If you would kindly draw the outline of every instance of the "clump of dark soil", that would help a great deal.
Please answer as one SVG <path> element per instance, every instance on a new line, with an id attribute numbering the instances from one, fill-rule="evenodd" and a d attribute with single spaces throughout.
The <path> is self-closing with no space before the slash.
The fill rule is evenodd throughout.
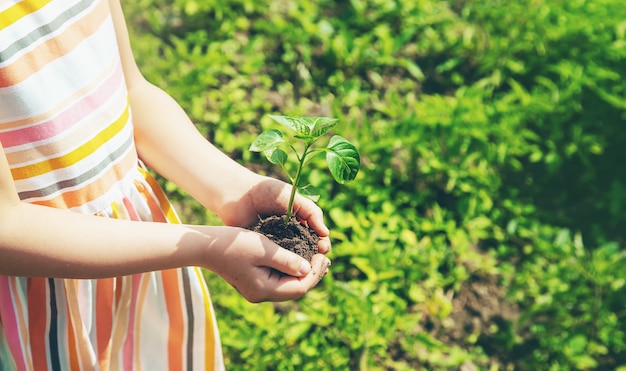
<path id="1" fill-rule="evenodd" d="M 261 233 L 280 246 L 297 254 L 310 261 L 313 255 L 318 254 L 318 249 L 317 245 L 319 241 L 319 237 L 316 232 L 299 221 L 293 216 L 287 225 L 284 220 L 284 216 L 269 216 L 259 220 L 257 224 L 249 228 L 257 233 Z"/>

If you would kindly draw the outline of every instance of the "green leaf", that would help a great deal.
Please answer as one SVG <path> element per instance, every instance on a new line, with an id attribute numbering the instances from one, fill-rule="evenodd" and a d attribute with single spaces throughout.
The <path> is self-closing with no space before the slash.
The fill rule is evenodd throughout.
<path id="1" fill-rule="evenodd" d="M 263 152 L 271 150 L 281 145 L 285 141 L 282 137 L 282 133 L 278 130 L 272 129 L 261 133 L 250 146 L 249 150 L 255 152 Z"/>
<path id="2" fill-rule="evenodd" d="M 297 192 L 303 196 L 315 202 L 317 202 L 320 198 L 320 194 L 318 189 L 311 185 L 304 185 L 306 186 L 298 187 L 298 188 Z"/>
<path id="3" fill-rule="evenodd" d="M 310 130 L 311 136 L 317 138 L 323 135 L 327 132 L 333 127 L 335 126 L 338 120 L 334 118 L 322 117 L 316 117 L 312 118 L 308 117 L 302 117 L 304 124 L 308 126 Z"/>
<path id="4" fill-rule="evenodd" d="M 295 135 L 294 137 L 303 141 L 308 145 L 312 144 L 315 140 L 316 138 L 310 135 Z"/>
<path id="5" fill-rule="evenodd" d="M 334 135 L 329 142 L 326 158 L 329 169 L 334 178 L 338 183 L 343 184 L 355 179 L 360 167 L 360 156 L 356 147 L 344 138 L 338 135 Z"/>
<path id="6" fill-rule="evenodd" d="M 336 125 L 338 120 L 334 118 L 322 117 L 300 117 L 278 116 L 270 115 L 269 117 L 281 124 L 288 127 L 297 132 L 297 138 L 311 141 L 323 135 Z"/>
<path id="7" fill-rule="evenodd" d="M 284 126 L 290 128 L 298 133 L 298 134 L 308 136 L 311 132 L 310 128 L 302 122 L 302 118 L 297 118 L 286 116 L 281 116 L 269 115 L 270 118 Z"/>
<path id="8" fill-rule="evenodd" d="M 587 339 L 584 335 L 580 334 L 577 334 L 570 338 L 568 342 L 564 345 L 571 350 L 573 354 L 583 354 L 585 351 L 587 347 L 588 343 Z"/>
<path id="9" fill-rule="evenodd" d="M 308 321 L 304 321 L 302 322 L 295 322 L 288 327 L 284 333 L 284 338 L 288 345 L 297 344 L 299 340 L 301 340 L 310 329 L 312 325 L 312 323 Z"/>
<path id="10" fill-rule="evenodd" d="M 366 257 L 353 256 L 349 261 L 367 276 L 368 280 L 374 282 L 378 281 L 378 274 L 377 270 L 373 267 L 370 259 Z"/>
<path id="11" fill-rule="evenodd" d="M 274 148 L 274 149 L 263 151 L 264 154 L 268 161 L 273 164 L 283 165 L 286 163 L 288 156 L 286 152 L 278 148 Z"/>
<path id="12" fill-rule="evenodd" d="M 421 68 L 415 63 L 409 59 L 403 59 L 400 64 L 404 66 L 409 73 L 410 74 L 417 80 L 422 82 L 425 78 L 425 76 Z"/>

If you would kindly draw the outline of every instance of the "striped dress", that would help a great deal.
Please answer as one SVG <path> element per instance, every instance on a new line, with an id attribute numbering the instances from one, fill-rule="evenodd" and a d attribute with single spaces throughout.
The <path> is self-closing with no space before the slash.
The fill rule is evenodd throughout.
<path id="1" fill-rule="evenodd" d="M 157 184 L 140 166 L 133 138 L 132 117 L 109 7 L 107 0 L 0 0 L 0 136 L 20 198 L 30 203 L 109 218 L 177 223 L 177 217 Z M 200 270 L 196 268 L 184 268 L 115 278 L 90 280 L 31 278 L 0 276 L 0 370 L 192 370 L 223 369 L 221 347 L 209 294 Z"/>

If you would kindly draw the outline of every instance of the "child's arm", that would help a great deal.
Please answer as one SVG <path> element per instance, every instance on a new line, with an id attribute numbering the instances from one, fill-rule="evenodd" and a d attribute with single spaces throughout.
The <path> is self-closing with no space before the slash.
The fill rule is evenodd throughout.
<path id="1" fill-rule="evenodd" d="M 156 223 L 127 221 L 87 215 L 25 203 L 18 199 L 6 158 L 0 144 L 0 275 L 77 278 L 93 278 L 118 276 L 163 269 L 195 265 L 207 268 L 221 275 L 225 280 L 238 289 L 245 298 L 251 301 L 294 299 L 301 296 L 316 284 L 319 278 L 304 259 L 277 246 L 258 234 L 238 228 L 230 227 L 190 226 Z M 313 270 L 318 274 L 324 272 L 329 262 L 319 254 L 313 262 Z M 271 267 L 293 276 L 283 276 L 275 274 Z"/>
<path id="2" fill-rule="evenodd" d="M 133 56 L 119 0 L 110 0 L 126 80 L 128 85 L 135 128 L 135 134 L 139 155 L 146 164 L 181 187 L 208 208 L 218 214 L 226 224 L 245 227 L 254 223 L 260 215 L 285 213 L 287 207 L 289 192 L 289 185 L 274 179 L 263 177 L 253 173 L 237 163 L 210 144 L 196 129 L 184 111 L 169 95 L 145 80 L 138 69 Z M 330 250 L 329 232 L 324 223 L 321 209 L 311 201 L 298 195 L 293 206 L 298 217 L 306 221 L 321 237 L 319 248 L 323 254 Z"/>

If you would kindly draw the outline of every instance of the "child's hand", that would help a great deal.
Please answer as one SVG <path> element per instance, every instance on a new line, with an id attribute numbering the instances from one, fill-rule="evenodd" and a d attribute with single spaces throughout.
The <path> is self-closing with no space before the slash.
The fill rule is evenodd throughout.
<path id="1" fill-rule="evenodd" d="M 291 185 L 271 177 L 255 177 L 256 182 L 245 195 L 234 202 L 227 205 L 219 215 L 226 224 L 231 226 L 248 227 L 256 222 L 260 216 L 277 215 L 284 215 L 287 209 Z M 324 222 L 322 210 L 312 201 L 297 194 L 294 201 L 294 213 L 298 219 L 312 228 L 320 237 L 318 248 L 320 253 L 325 254 L 331 250 L 331 245 L 329 237 L 329 231 Z"/>
<path id="2" fill-rule="evenodd" d="M 247 300 L 251 302 L 294 300 L 301 297 L 318 284 L 327 271 L 331 261 L 320 254 L 316 254 L 310 263 L 298 255 L 280 247 L 262 235 L 243 229 L 222 227 L 221 237 L 216 240 L 207 251 L 205 260 L 209 262 L 206 266 L 225 280 L 232 286 Z"/>

